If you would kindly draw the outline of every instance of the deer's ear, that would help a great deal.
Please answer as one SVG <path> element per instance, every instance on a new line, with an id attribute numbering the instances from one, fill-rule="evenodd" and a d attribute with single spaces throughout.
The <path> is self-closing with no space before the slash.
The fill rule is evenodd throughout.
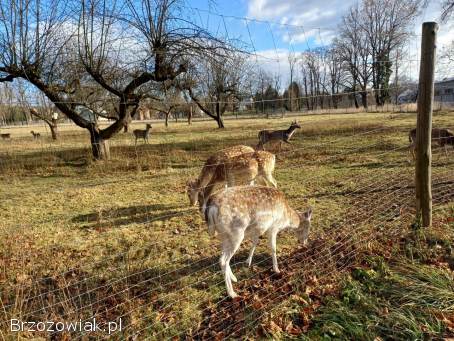
<path id="1" fill-rule="evenodd" d="M 309 208 L 308 210 L 303 213 L 305 219 L 309 221 L 311 220 L 312 214 L 312 208 Z"/>

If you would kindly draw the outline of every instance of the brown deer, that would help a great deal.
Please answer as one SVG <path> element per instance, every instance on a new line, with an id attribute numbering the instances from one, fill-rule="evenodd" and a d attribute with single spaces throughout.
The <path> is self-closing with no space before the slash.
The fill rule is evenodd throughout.
<path id="1" fill-rule="evenodd" d="M 220 265 L 225 279 L 228 295 L 233 298 L 237 297 L 232 285 L 232 281 L 238 282 L 230 267 L 230 261 L 245 237 L 251 238 L 253 244 L 247 260 L 248 267 L 252 262 L 252 258 L 260 236 L 266 233 L 272 252 L 273 271 L 279 274 L 276 251 L 276 239 L 279 232 L 286 228 L 294 229 L 298 239 L 304 246 L 307 242 L 311 224 L 312 209 L 300 213 L 291 208 L 285 198 L 284 194 L 278 190 L 270 187 L 240 186 L 225 189 L 212 195 L 207 202 L 206 208 L 203 212 L 208 228 L 209 235 L 215 236 L 216 232 L 222 246 L 222 253 L 220 259 Z"/>
<path id="2" fill-rule="evenodd" d="M 135 144 L 137 144 L 137 140 L 140 138 L 141 138 L 145 141 L 144 142 L 148 143 L 148 139 L 150 130 L 152 127 L 150 124 L 146 124 L 146 128 L 145 130 L 137 129 L 133 130 L 133 133 L 135 137 Z"/>
<path id="3" fill-rule="evenodd" d="M 274 131 L 268 130 L 263 130 L 259 132 L 258 136 L 259 142 L 256 149 L 260 149 L 264 150 L 265 143 L 272 141 L 279 141 L 279 149 L 281 149 L 282 141 L 290 145 L 290 140 L 297 128 L 298 129 L 302 127 L 295 121 L 293 121 L 288 129 L 284 130 L 278 130 Z"/>
<path id="4" fill-rule="evenodd" d="M 40 133 L 36 133 L 32 130 L 30 133 L 32 134 L 34 139 L 36 139 L 40 138 L 41 134 L 40 136 Z"/>
<path id="5" fill-rule="evenodd" d="M 254 151 L 253 148 L 245 146 L 235 146 L 220 152 L 210 157 L 206 162 L 198 178 L 187 183 L 187 193 L 189 198 L 190 204 L 194 206 L 199 202 L 199 206 L 203 204 L 213 192 L 217 184 L 224 183 L 229 187 L 240 184 L 253 184 L 256 178 L 266 184 L 277 187 L 277 183 L 272 174 L 275 166 L 275 156 L 269 152 L 263 151 Z"/>
<path id="6" fill-rule="evenodd" d="M 5 140 L 5 139 L 9 139 L 11 138 L 11 134 L 9 133 L 2 133 L 1 135 L 0 133 L 1 138 Z"/>
<path id="7" fill-rule="evenodd" d="M 437 142 L 439 146 L 444 148 L 446 154 L 447 156 L 447 146 L 451 144 L 454 148 L 454 134 L 447 129 L 433 128 L 431 134 L 431 139 L 433 143 Z M 416 145 L 416 129 L 412 129 L 409 133 L 409 140 L 410 144 L 409 148 L 414 160 L 415 159 Z"/>

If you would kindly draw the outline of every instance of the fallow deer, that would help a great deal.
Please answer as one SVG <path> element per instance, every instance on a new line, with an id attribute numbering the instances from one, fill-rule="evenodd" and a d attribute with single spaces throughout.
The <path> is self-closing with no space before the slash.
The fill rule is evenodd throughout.
<path id="1" fill-rule="evenodd" d="M 34 139 L 36 139 L 40 138 L 41 134 L 40 136 L 40 133 L 36 133 L 32 130 L 30 133 L 32 134 Z"/>
<path id="2" fill-rule="evenodd" d="M 290 140 L 297 128 L 298 129 L 302 127 L 295 121 L 293 121 L 288 129 L 284 130 L 278 130 L 274 131 L 268 130 L 263 130 L 259 132 L 258 136 L 259 142 L 256 149 L 264 149 L 265 143 L 272 141 L 279 141 L 281 147 L 282 141 L 290 145 Z"/>
<path id="3" fill-rule="evenodd" d="M 137 140 L 140 138 L 142 138 L 147 144 L 150 130 L 153 127 L 149 124 L 146 124 L 146 129 L 144 130 L 137 129 L 133 130 L 133 133 L 135 137 L 135 144 L 137 144 Z"/>
<path id="4" fill-rule="evenodd" d="M 279 274 L 276 251 L 276 239 L 279 232 L 286 228 L 294 229 L 298 239 L 304 246 L 307 242 L 311 224 L 312 209 L 300 213 L 290 207 L 283 193 L 276 189 L 268 187 L 240 186 L 225 189 L 212 195 L 207 202 L 206 208 L 203 213 L 208 227 L 208 232 L 213 237 L 216 233 L 222 244 L 222 253 L 220 259 L 220 266 L 225 278 L 228 295 L 233 298 L 237 296 L 232 285 L 232 281 L 238 282 L 230 267 L 230 261 L 245 237 L 250 238 L 253 244 L 247 260 L 248 267 L 252 265 L 252 258 L 260 236 L 266 233 L 272 252 L 273 271 Z"/>
<path id="5" fill-rule="evenodd" d="M 440 147 L 444 147 L 446 155 L 447 153 L 447 145 L 452 145 L 454 148 L 454 134 L 447 129 L 433 128 L 431 134 L 431 139 L 433 143 L 437 142 Z M 409 148 L 414 160 L 415 159 L 416 145 L 416 129 L 412 129 L 409 133 L 409 140 L 410 144 Z"/>
<path id="6" fill-rule="evenodd" d="M 201 208 L 202 206 L 213 192 L 217 184 L 222 183 L 226 183 L 226 187 L 230 187 L 241 184 L 254 184 L 255 180 L 260 180 L 267 185 L 277 187 L 277 183 L 272 174 L 275 166 L 275 156 L 269 152 L 263 151 L 254 151 L 251 147 L 243 146 L 236 146 L 231 149 L 223 151 L 210 157 L 205 164 L 198 178 L 187 183 L 187 192 L 191 205 L 196 205 L 198 201 Z"/>

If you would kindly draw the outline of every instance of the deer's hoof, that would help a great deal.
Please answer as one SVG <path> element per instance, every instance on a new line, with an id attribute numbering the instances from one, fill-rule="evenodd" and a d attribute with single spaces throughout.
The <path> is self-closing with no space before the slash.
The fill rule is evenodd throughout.
<path id="1" fill-rule="evenodd" d="M 231 292 L 233 293 L 229 293 L 229 296 L 233 299 L 235 299 L 239 297 L 235 292 Z"/>

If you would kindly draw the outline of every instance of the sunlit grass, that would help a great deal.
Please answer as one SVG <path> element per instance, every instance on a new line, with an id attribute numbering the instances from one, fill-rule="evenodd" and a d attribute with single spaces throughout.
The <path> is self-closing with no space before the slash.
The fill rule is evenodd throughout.
<path id="1" fill-rule="evenodd" d="M 184 186 L 189 178 L 197 176 L 204 161 L 214 151 L 235 144 L 257 145 L 257 131 L 266 128 L 286 128 L 294 117 L 280 119 L 248 119 L 226 122 L 226 130 L 217 130 L 213 122 L 173 123 L 167 129 L 161 124 L 153 124 L 149 145 L 140 143 L 135 148 L 132 133 L 120 133 L 110 141 L 113 160 L 98 162 L 91 161 L 88 133 L 75 127 L 62 127 L 60 140 L 53 142 L 43 130 L 40 142 L 33 140 L 28 128 L 13 128 L 11 141 L 0 141 L 0 279 L 1 305 L 17 304 L 14 308 L 4 309 L 2 320 L 18 315 L 37 320 L 44 319 L 56 314 L 61 319 L 82 319 L 97 313 L 107 320 L 124 314 L 127 323 L 133 325 L 124 332 L 126 336 L 149 325 L 144 333 L 158 339 L 196 330 L 203 320 L 205 306 L 225 297 L 224 284 L 218 268 L 219 244 L 208 236 L 204 223 L 197 210 L 189 208 Z M 295 136 L 291 146 L 284 146 L 282 151 L 272 147 L 277 153 L 275 178 L 293 206 L 300 209 L 309 205 L 314 208 L 313 239 L 338 225 L 339 217 L 356 210 L 347 194 L 368 185 L 372 188 L 386 185 L 386 180 L 413 173 L 412 162 L 407 151 L 409 129 L 415 125 L 415 114 L 394 114 L 391 120 L 389 112 L 339 115 L 312 115 L 298 118 L 302 128 Z M 342 318 L 371 322 L 342 301 L 342 296 L 327 305 L 346 311 Z M 279 257 L 285 257 L 295 249 L 296 241 L 290 233 L 283 233 L 278 240 Z M 408 242 L 407 253 L 416 261 L 426 261 L 428 257 L 417 244 Z M 257 252 L 263 258 L 256 271 L 266 271 L 270 265 L 266 243 L 262 241 Z M 434 160 L 444 172 L 453 165 L 453 161 L 436 151 Z M 454 113 L 435 115 L 434 126 L 450 126 Z M 240 282 L 255 274 L 240 264 L 233 268 Z M 452 204 L 440 206 L 436 214 L 442 219 L 452 216 Z M 444 329 L 431 316 L 426 322 L 434 335 Z M 66 305 L 35 312 L 39 307 L 55 304 L 67 298 Z M 340 331 L 346 336 L 367 334 L 366 326 L 356 332 Z M 54 292 L 43 300 L 26 300 L 48 291 Z M 286 299 L 281 302 L 283 310 L 291 307 L 293 301 Z M 357 204 L 373 208 L 376 203 L 365 200 Z M 315 326 L 314 333 L 330 333 Z M 245 254 L 242 250 L 236 260 L 242 260 Z M 354 283 L 362 293 L 362 283 Z M 427 296 L 418 300 L 414 302 L 427 302 Z M 378 336 L 389 333 L 377 329 Z M 447 298 L 445 292 L 433 291 Z M 283 337 L 289 333 L 284 330 L 279 335 Z M 411 336 L 422 335 L 413 330 Z M 131 129 L 143 126 L 135 123 Z M 333 315 L 327 310 L 323 316 Z"/>

